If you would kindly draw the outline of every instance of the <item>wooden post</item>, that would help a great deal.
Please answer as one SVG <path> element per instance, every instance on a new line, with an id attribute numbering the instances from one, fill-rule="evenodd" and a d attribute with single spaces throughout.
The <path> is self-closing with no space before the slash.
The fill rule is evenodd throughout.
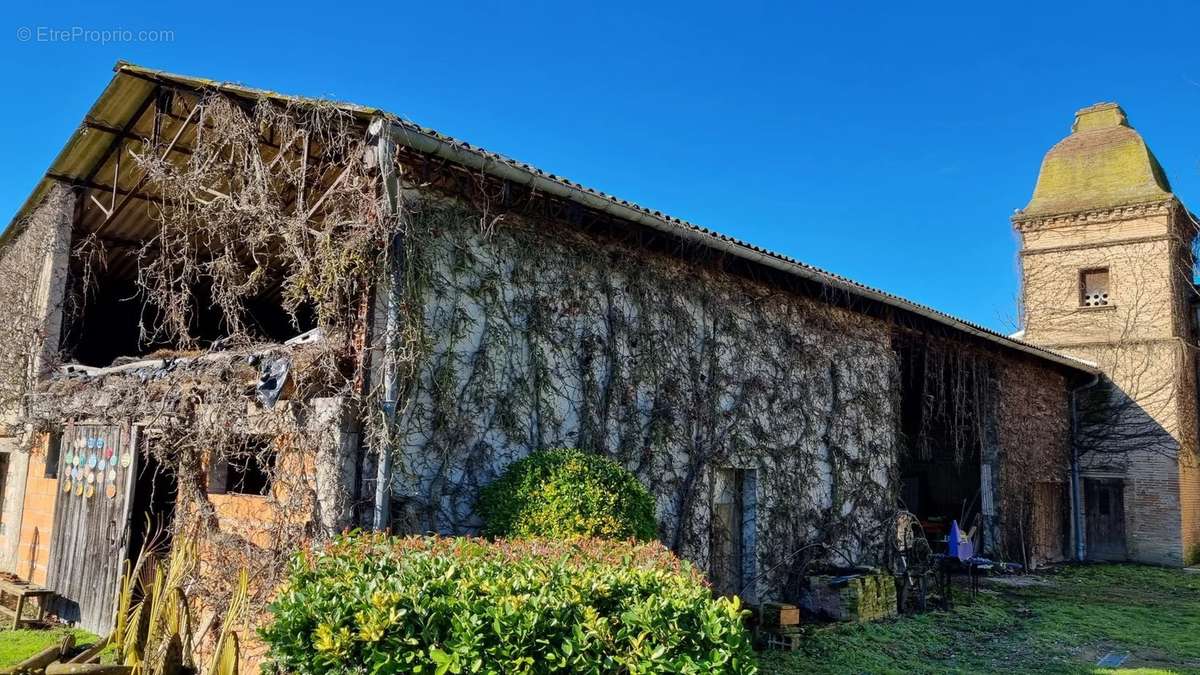
<path id="1" fill-rule="evenodd" d="M 15 612 L 12 626 L 13 630 L 18 630 L 26 600 L 26 595 L 22 593 L 17 595 Z"/>

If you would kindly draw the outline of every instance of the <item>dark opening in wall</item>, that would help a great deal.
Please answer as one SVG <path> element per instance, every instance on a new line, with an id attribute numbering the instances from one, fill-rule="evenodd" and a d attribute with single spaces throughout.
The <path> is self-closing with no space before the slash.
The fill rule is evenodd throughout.
<path id="1" fill-rule="evenodd" d="M 129 542 L 127 553 L 131 559 L 136 559 L 147 540 L 153 540 L 165 550 L 169 550 L 178 493 L 178 480 L 172 467 L 159 461 L 159 457 L 146 446 L 138 450 L 134 487 L 132 495 L 131 516 L 129 523 Z M 149 445 L 159 442 L 157 435 L 142 436 L 141 443 Z"/>
<path id="2" fill-rule="evenodd" d="M 260 496 L 269 495 L 278 456 L 275 438 L 270 436 L 245 436 L 235 451 L 213 458 L 210 465 L 208 492 L 212 494 L 238 494 Z"/>
<path id="3" fill-rule="evenodd" d="M 3 506 L 6 498 L 7 482 L 9 471 L 9 463 L 10 453 L 6 452 L 0 452 L 0 533 L 4 533 L 5 527 Z"/>
<path id="4" fill-rule="evenodd" d="M 106 267 L 100 270 L 89 288 L 82 288 L 83 271 L 77 262 L 73 273 L 72 305 L 67 315 L 63 343 L 68 360 L 90 366 L 105 367 L 122 357 L 146 357 L 157 351 L 176 347 L 164 332 L 161 312 L 146 301 L 146 293 L 135 281 L 136 269 L 129 269 L 128 253 L 109 253 L 111 259 Z M 245 302 L 246 312 L 243 316 L 250 338 L 267 342 L 282 342 L 315 327 L 315 318 L 309 308 L 302 308 L 295 321 L 283 308 L 279 292 L 276 288 Z M 229 336 L 229 326 L 220 310 L 214 305 L 211 285 L 203 282 L 192 289 L 190 332 L 201 349 L 210 348 Z"/>
<path id="5" fill-rule="evenodd" d="M 982 510 L 981 477 L 981 457 L 989 405 L 989 362 L 964 346 L 960 349 L 953 343 L 923 338 L 919 335 L 900 338 L 895 344 L 900 366 L 899 422 L 902 444 L 900 467 L 901 477 L 901 506 L 915 514 L 933 541 L 947 532 L 954 519 L 965 529 L 972 527 Z"/>
<path id="6" fill-rule="evenodd" d="M 44 478 L 56 479 L 58 477 L 61 451 L 61 447 L 63 440 L 63 434 L 61 429 L 55 429 L 48 434 L 46 455 L 44 466 Z"/>

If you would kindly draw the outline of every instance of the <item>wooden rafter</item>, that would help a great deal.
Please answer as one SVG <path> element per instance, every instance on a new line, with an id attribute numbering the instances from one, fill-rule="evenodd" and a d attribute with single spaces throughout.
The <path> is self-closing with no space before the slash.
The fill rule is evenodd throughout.
<path id="1" fill-rule="evenodd" d="M 166 159 L 180 139 L 194 117 L 201 110 L 201 106 L 198 102 L 191 111 L 163 152 L 160 159 Z M 101 233 L 114 218 L 121 213 L 131 200 L 133 195 L 126 195 L 110 212 L 106 214 L 106 218 L 96 230 L 97 234 Z M 142 176 L 130 192 L 137 193 L 149 179 L 149 174 L 144 172 Z"/>

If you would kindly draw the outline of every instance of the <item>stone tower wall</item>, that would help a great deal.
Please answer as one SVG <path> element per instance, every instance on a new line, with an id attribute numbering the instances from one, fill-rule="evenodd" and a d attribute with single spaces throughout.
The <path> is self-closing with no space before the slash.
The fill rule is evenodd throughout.
<path id="1" fill-rule="evenodd" d="M 1105 382 L 1083 395 L 1076 441 L 1083 476 L 1123 478 L 1126 550 L 1132 560 L 1174 565 L 1193 561 L 1200 536 L 1200 472 L 1195 467 L 1197 424 L 1195 342 L 1191 311 L 1193 291 L 1190 241 L 1196 232 L 1189 216 L 1170 191 L 1164 174 L 1139 136 L 1128 127 L 1121 109 L 1109 104 L 1079 111 L 1073 133 L 1048 152 L 1031 205 L 1012 219 L 1020 237 L 1025 340 L 1095 362 L 1105 372 Z M 1100 270 L 1107 271 L 1108 303 L 1092 307 L 1083 299 L 1084 274 Z"/>

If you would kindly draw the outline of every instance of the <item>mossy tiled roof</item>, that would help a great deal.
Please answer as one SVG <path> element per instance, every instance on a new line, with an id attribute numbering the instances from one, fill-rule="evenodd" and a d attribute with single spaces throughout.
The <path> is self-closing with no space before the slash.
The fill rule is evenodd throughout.
<path id="1" fill-rule="evenodd" d="M 1032 199 L 1021 215 L 1042 216 L 1117 207 L 1165 199 L 1171 196 L 1171 188 L 1163 170 L 1139 134 L 1129 125 L 1124 111 L 1116 104 L 1104 103 L 1077 111 L 1071 134 L 1053 147 L 1045 156 Z"/>

